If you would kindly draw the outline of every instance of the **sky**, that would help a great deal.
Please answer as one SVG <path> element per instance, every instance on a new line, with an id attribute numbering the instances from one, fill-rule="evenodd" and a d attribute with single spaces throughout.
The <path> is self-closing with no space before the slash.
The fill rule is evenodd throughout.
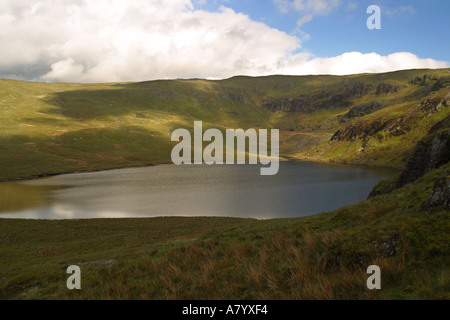
<path id="1" fill-rule="evenodd" d="M 450 1 L 446 0 L 64 0 L 0 0 L 0 78 L 40 81 L 89 82 L 115 82 L 183 78 L 223 79 L 238 75 L 261 76 L 275 74 L 303 75 L 312 74 L 345 74 L 385 72 L 404 69 L 423 68 L 445 68 L 450 66 L 450 18 Z M 371 15 L 366 9 L 373 4 L 380 8 L 381 29 L 370 30 L 366 23 Z"/>

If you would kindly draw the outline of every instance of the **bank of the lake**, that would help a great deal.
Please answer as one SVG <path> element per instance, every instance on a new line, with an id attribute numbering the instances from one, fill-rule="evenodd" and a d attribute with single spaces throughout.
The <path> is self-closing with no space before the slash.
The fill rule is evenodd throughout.
<path id="1" fill-rule="evenodd" d="M 422 205 L 431 194 L 436 178 L 450 175 L 450 165 L 448 164 L 397 190 L 332 212 L 302 218 L 266 220 L 214 218 L 101 219 L 52 221 L 0 219 L 0 298 L 5 299 L 418 299 L 450 299 L 450 247 L 450 212 L 441 206 L 423 211 Z M 366 286 L 366 269 L 371 264 L 380 265 L 382 272 L 382 290 L 369 291 Z M 80 265 L 82 272 L 82 291 L 70 291 L 66 289 L 67 267 L 74 264 Z"/>

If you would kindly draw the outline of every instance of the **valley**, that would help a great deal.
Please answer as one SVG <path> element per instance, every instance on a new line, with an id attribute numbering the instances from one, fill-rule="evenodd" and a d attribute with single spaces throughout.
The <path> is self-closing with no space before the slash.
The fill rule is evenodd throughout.
<path id="1" fill-rule="evenodd" d="M 136 83 L 90 84 L 36 83 L 0 79 L 0 180 L 77 171 L 90 171 L 171 163 L 170 155 L 175 143 L 170 140 L 173 131 L 179 128 L 191 128 L 194 121 L 202 120 L 205 128 L 232 129 L 280 129 L 280 158 L 302 159 L 363 165 L 403 168 L 416 143 L 427 136 L 430 131 L 441 131 L 448 127 L 450 74 L 448 69 L 434 70 L 413 70 L 388 73 L 346 76 L 304 76 L 237 77 L 219 81 L 195 80 L 173 80 Z"/>
<path id="2" fill-rule="evenodd" d="M 398 174 L 379 183 L 364 201 L 325 213 L 305 217 L 261 220 L 244 218 L 210 217 L 179 217 L 49 220 L 0 219 L 0 299 L 150 299 L 175 300 L 248 299 L 252 300 L 381 299 L 450 299 L 450 183 L 450 69 L 409 70 L 380 74 L 364 74 L 348 76 L 303 76 L 237 77 L 218 81 L 196 80 L 171 80 L 131 83 L 89 84 L 46 83 L 0 80 L 0 181 L 7 181 L 68 173 L 148 166 L 171 163 L 171 151 L 177 143 L 170 140 L 173 130 L 191 127 L 195 121 L 203 120 L 203 129 L 280 129 L 280 157 L 285 160 L 305 160 L 357 166 L 397 168 Z M 15 184 L 0 196 L 9 200 L 7 209 L 24 210 L 31 206 L 46 206 L 48 192 L 59 192 L 64 186 L 56 184 L 41 187 Z M 83 290 L 70 292 L 66 287 L 68 265 L 81 266 Z M 366 269 L 371 265 L 378 265 L 382 273 L 382 290 L 368 290 Z M 19 195 L 26 192 L 30 203 L 22 204 Z M 272 187 L 258 182 L 258 188 Z M 91 191 L 90 198 L 96 200 L 96 193 Z M 137 177 L 145 178 L 137 169 Z"/>

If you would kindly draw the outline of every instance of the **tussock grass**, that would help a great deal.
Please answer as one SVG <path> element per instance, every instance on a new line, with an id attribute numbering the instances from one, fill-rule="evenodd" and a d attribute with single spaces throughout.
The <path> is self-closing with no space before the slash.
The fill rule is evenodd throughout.
<path id="1" fill-rule="evenodd" d="M 0 221 L 0 298 L 7 299 L 213 299 L 450 299 L 450 274 L 448 267 L 450 260 L 450 211 L 437 207 L 427 212 L 420 212 L 420 205 L 430 193 L 436 178 L 450 174 L 450 165 L 448 164 L 404 188 L 333 212 L 297 219 L 267 220 L 263 221 L 220 218 L 175 218 L 57 221 L 36 221 L 4 220 Z M 72 292 L 65 289 L 66 269 L 71 264 L 80 264 L 82 272 L 82 290 Z M 379 265 L 382 271 L 382 291 L 369 291 L 366 286 L 366 268 L 371 265 Z"/>
<path id="2" fill-rule="evenodd" d="M 219 218 L 179 218 L 55 221 L 0 220 L 0 299 L 450 299 L 450 213 L 443 208 L 434 208 L 427 212 L 420 212 L 421 205 L 430 194 L 437 178 L 450 175 L 448 164 L 404 188 L 333 212 L 306 218 L 262 221 Z M 112 84 L 47 84 L 0 80 L 0 180 L 37 175 L 76 171 L 90 171 L 170 162 L 170 132 L 180 127 L 191 128 L 195 120 L 203 120 L 205 127 L 230 128 L 281 128 L 281 156 L 315 160 L 402 167 L 415 144 L 435 126 L 449 117 L 449 107 L 432 113 L 419 106 L 427 97 L 439 98 L 449 92 L 445 88 L 435 93 L 433 79 L 423 85 L 408 84 L 410 79 L 425 73 L 438 77 L 448 74 L 448 69 L 436 70 L 411 70 L 375 75 L 289 77 L 279 76 L 257 78 L 239 77 L 221 81 L 183 80 Z M 409 86 L 405 91 L 390 95 L 356 97 L 351 106 L 382 98 L 388 107 L 358 119 L 341 121 L 346 110 L 332 108 L 307 114 L 277 113 L 262 109 L 263 98 L 291 99 L 313 91 L 342 89 L 349 80 L 376 85 L 385 79 Z M 351 141 L 330 141 L 331 135 L 343 125 L 389 123 L 400 120 L 403 128 L 383 131 Z M 374 263 L 382 268 L 382 291 L 369 291 L 366 287 L 366 268 Z M 82 290 L 73 292 L 66 290 L 67 266 L 78 264 L 82 270 Z M 10 194 L 5 194 L 8 208 L 20 209 L 22 205 Z"/>

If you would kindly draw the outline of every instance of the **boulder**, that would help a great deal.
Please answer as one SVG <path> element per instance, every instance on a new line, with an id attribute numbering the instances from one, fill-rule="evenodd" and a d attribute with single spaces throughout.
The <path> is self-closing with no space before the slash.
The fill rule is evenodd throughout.
<path id="1" fill-rule="evenodd" d="M 432 208 L 442 206 L 450 210 L 450 177 L 444 177 L 437 180 L 434 186 L 433 191 L 429 198 L 422 204 L 422 211 L 426 211 Z"/>
<path id="2" fill-rule="evenodd" d="M 402 172 L 397 183 L 397 187 L 402 187 L 407 184 L 415 181 L 427 173 L 447 163 L 450 159 L 450 130 L 448 130 L 434 135 L 430 141 L 423 141 L 419 142 L 414 153 L 407 163 L 406 170 Z"/>

